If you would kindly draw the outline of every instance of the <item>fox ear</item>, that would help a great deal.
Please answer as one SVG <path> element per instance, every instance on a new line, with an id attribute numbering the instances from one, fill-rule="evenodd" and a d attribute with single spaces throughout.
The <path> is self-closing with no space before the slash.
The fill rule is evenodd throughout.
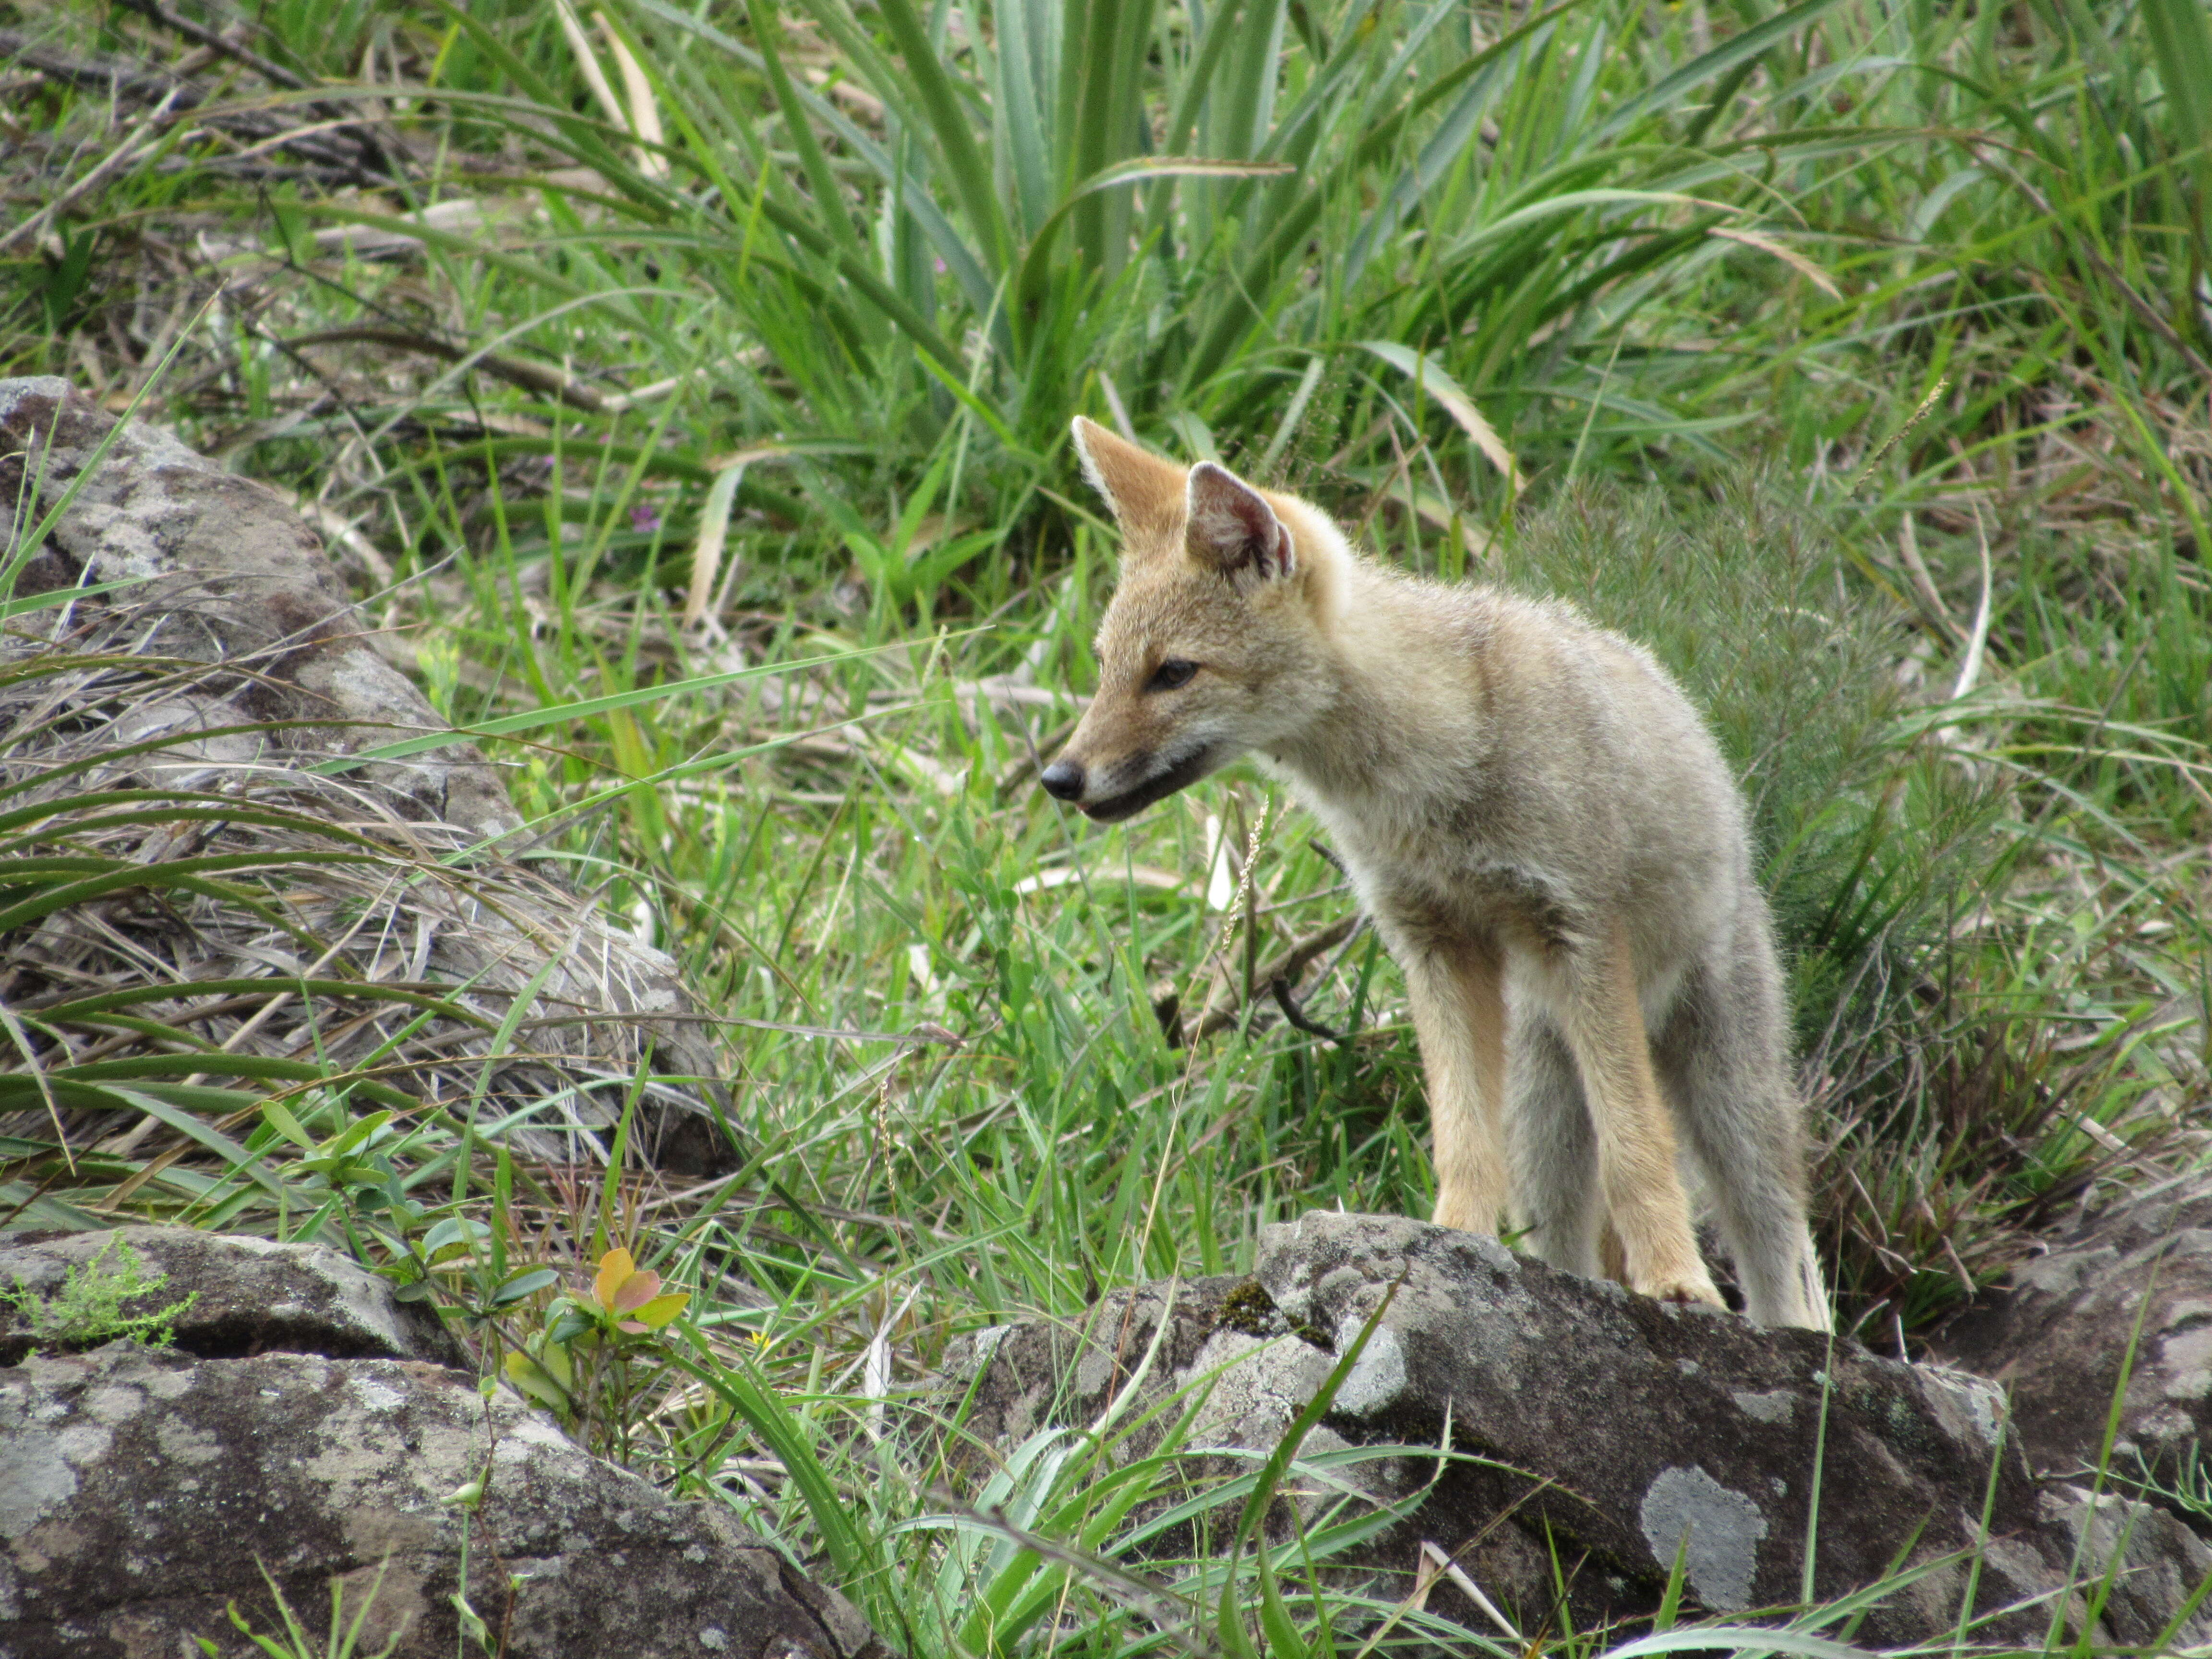
<path id="1" fill-rule="evenodd" d="M 1109 505 L 1127 537 L 1164 536 L 1172 530 L 1184 501 L 1184 470 L 1123 440 L 1087 418 L 1077 416 L 1072 424 L 1074 444 L 1085 477 Z"/>
<path id="2" fill-rule="evenodd" d="M 1295 571 L 1297 561 L 1292 536 L 1262 496 L 1224 468 L 1202 461 L 1189 470 L 1187 489 L 1187 544 L 1194 558 L 1231 576 L 1247 573 L 1262 580 L 1281 580 Z"/>

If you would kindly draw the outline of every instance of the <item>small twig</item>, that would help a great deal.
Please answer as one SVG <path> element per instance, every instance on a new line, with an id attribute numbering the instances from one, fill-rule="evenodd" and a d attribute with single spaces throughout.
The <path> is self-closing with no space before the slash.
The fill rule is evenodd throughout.
<path id="1" fill-rule="evenodd" d="M 154 0 L 119 0 L 120 4 L 157 25 L 228 58 L 278 86 L 291 89 L 304 89 L 310 84 L 306 79 L 232 41 L 216 31 L 172 12 Z"/>
<path id="2" fill-rule="evenodd" d="M 1261 970 L 1255 981 L 1262 983 L 1279 979 L 1292 985 L 1317 957 L 1348 941 L 1364 923 L 1364 916 L 1354 912 L 1295 945 Z M 1237 1023 L 1239 1011 L 1232 1007 L 1210 1009 L 1198 1024 L 1186 1034 L 1185 1042 L 1193 1044 Z"/>
<path id="3" fill-rule="evenodd" d="M 1286 1019 L 1293 1027 L 1340 1045 L 1346 1040 L 1344 1035 L 1329 1026 L 1310 1017 L 1292 997 L 1289 980 L 1278 975 L 1268 981 L 1268 988 L 1276 1003 Z"/>
<path id="4" fill-rule="evenodd" d="M 17 1048 L 46 1106 L 64 1162 L 71 1176 L 78 1172 L 60 1114 L 58 1102 L 40 1055 L 30 1041 L 29 1033 L 3 1004 L 0 1004 L 0 1027 L 3 1027 Z"/>
<path id="5" fill-rule="evenodd" d="M 173 88 L 153 110 L 139 118 L 133 132 L 82 177 L 46 205 L 0 235 L 0 252 L 37 233 L 68 209 L 106 185 L 114 176 L 144 156 L 153 147 L 171 120 L 170 112 L 182 88 Z"/>
<path id="6" fill-rule="evenodd" d="M 294 337 L 280 343 L 289 348 L 324 343 L 358 343 L 422 353 L 452 363 L 474 368 L 527 390 L 548 396 L 573 408 L 593 414 L 603 413 L 605 406 L 599 392 L 557 370 L 485 352 L 475 352 L 415 331 L 364 325 L 335 328 Z"/>
<path id="7" fill-rule="evenodd" d="M 1357 911 L 1310 937 L 1286 953 L 1271 971 L 1295 983 L 1311 963 L 1322 955 L 1349 941 L 1361 928 L 1366 918 Z"/>
<path id="8" fill-rule="evenodd" d="M 310 90 L 314 82 L 228 39 L 219 32 L 174 13 L 155 0 L 120 0 L 125 8 L 212 52 L 233 61 L 277 87 L 294 91 Z M 342 102 L 331 101 L 312 104 L 307 107 L 331 118 L 331 124 L 356 138 L 361 149 L 361 159 L 338 161 L 359 174 L 397 181 L 402 172 L 394 156 L 394 147 L 376 131 L 372 123 L 347 109 Z"/>
<path id="9" fill-rule="evenodd" d="M 1030 739 L 1025 753 L 1018 755 L 1007 763 L 994 784 L 998 799 L 1003 800 L 1032 775 L 1042 769 L 1045 756 L 1063 746 L 1079 722 L 1079 716 L 1057 726 L 1040 741 Z"/>
<path id="10" fill-rule="evenodd" d="M 0 29 L 0 60 L 28 71 L 26 75 L 10 76 L 3 84 L 13 91 L 21 83 L 34 84 L 43 77 L 102 94 L 119 102 L 127 100 L 141 104 L 155 102 L 165 93 L 179 92 L 183 107 L 194 107 L 201 101 L 200 94 L 183 76 L 170 71 L 154 70 L 118 57 L 98 54 L 81 55 L 64 52 L 21 30 Z"/>

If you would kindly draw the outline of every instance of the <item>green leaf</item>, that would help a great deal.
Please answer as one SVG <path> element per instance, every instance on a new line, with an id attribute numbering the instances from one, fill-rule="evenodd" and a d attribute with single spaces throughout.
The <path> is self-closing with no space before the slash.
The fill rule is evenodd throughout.
<path id="1" fill-rule="evenodd" d="M 2212 234 L 2208 234 L 2208 216 L 2212 216 L 2212 24 L 2203 0 L 2140 0 L 2140 10 L 2159 65 L 2160 81 L 2185 163 L 2196 181 L 2192 210 L 2199 264 L 2212 258 Z"/>
<path id="2" fill-rule="evenodd" d="M 313 1150 L 317 1144 L 290 1111 L 281 1102 L 270 1098 L 261 1103 L 263 1119 L 281 1135 L 303 1149 Z"/>
<path id="3" fill-rule="evenodd" d="M 34 595 L 0 597 L 0 622 L 76 603 L 80 600 L 105 595 L 138 585 L 147 578 L 132 577 L 83 586 L 48 590 Z"/>
<path id="4" fill-rule="evenodd" d="M 1692 89 L 1721 76 L 1782 43 L 1839 3 L 1841 0 L 1802 0 L 1800 3 L 1740 32 L 1626 102 L 1595 131 L 1589 141 L 1593 145 L 1603 145 L 1650 113 L 1668 108 Z"/>
<path id="5" fill-rule="evenodd" d="M 675 1291 L 660 1295 L 627 1312 L 626 1317 L 643 1325 L 649 1330 L 659 1330 L 672 1322 L 681 1312 L 689 1301 L 690 1293 L 687 1291 Z"/>
<path id="6" fill-rule="evenodd" d="M 493 1305 L 502 1307 L 520 1302 L 559 1282 L 558 1271 L 550 1267 L 538 1267 L 514 1275 L 499 1285 L 493 1294 Z"/>
<path id="7" fill-rule="evenodd" d="M 427 1231 L 417 1247 L 418 1255 L 427 1262 L 435 1262 L 441 1252 L 452 1250 L 469 1250 L 489 1235 L 489 1227 L 481 1221 L 462 1217 L 449 1217 L 438 1222 Z"/>
<path id="8" fill-rule="evenodd" d="M 573 1412 L 573 1404 L 566 1389 L 544 1367 L 522 1350 L 509 1350 L 502 1366 L 506 1378 L 531 1401 L 566 1416 Z"/>
<path id="9" fill-rule="evenodd" d="M 944 166 L 976 241 L 977 253 L 994 279 L 1005 271 L 1010 260 L 1011 240 L 994 189 L 991 170 L 976 143 L 970 122 L 928 36 L 908 0 L 880 0 L 880 14 L 903 58 L 908 84 L 919 94 Z"/>

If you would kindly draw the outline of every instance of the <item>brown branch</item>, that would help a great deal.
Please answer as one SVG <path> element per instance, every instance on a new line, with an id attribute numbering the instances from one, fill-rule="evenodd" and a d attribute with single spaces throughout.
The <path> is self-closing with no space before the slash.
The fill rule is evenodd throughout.
<path id="1" fill-rule="evenodd" d="M 163 131 L 174 118 L 170 109 L 176 95 L 173 91 L 151 111 L 138 118 L 131 133 L 94 167 L 43 207 L 0 234 L 0 252 L 27 238 L 31 238 L 66 210 L 105 186 L 110 180 L 151 153 Z"/>
<path id="2" fill-rule="evenodd" d="M 1048 732 L 1042 742 L 1029 737 L 1024 726 L 1024 736 L 1027 740 L 1026 752 L 1015 757 L 1003 769 L 995 784 L 996 797 L 1001 800 L 1007 799 L 1015 789 L 1043 768 L 1045 756 L 1061 747 L 1073 734 L 1080 717 L 1066 721 Z"/>
<path id="3" fill-rule="evenodd" d="M 485 352 L 473 352 L 431 336 L 408 330 L 364 325 L 334 328 L 295 337 L 279 343 L 289 349 L 322 343 L 359 343 L 420 353 L 454 364 L 483 368 L 485 373 L 582 411 L 597 414 L 605 410 L 599 393 L 557 370 Z"/>
<path id="4" fill-rule="evenodd" d="M 202 47 L 230 60 L 277 87 L 292 91 L 310 90 L 316 83 L 228 39 L 219 32 L 177 14 L 154 0 L 118 0 L 125 8 Z M 349 111 L 342 102 L 317 102 L 306 107 L 331 123 L 359 147 L 359 158 L 339 161 L 360 176 L 396 182 L 403 174 L 396 159 L 404 149 L 378 131 L 374 124 Z"/>
<path id="5" fill-rule="evenodd" d="M 13 65 L 21 65 L 50 79 L 143 104 L 173 97 L 174 108 L 194 108 L 204 100 L 200 90 L 178 76 L 118 57 L 101 54 L 80 55 L 65 52 L 20 30 L 0 28 L 0 58 Z"/>
<path id="6" fill-rule="evenodd" d="M 304 78 L 228 40 L 217 31 L 171 12 L 155 0 L 118 0 L 120 5 L 152 22 L 240 64 L 274 84 L 295 90 L 306 88 L 310 83 Z"/>
<path id="7" fill-rule="evenodd" d="M 1316 957 L 1349 940 L 1363 925 L 1365 917 L 1355 911 L 1292 946 L 1255 975 L 1255 985 L 1280 981 L 1286 987 L 1293 985 Z M 1235 1006 L 1210 1009 L 1185 1040 L 1193 1042 L 1233 1025 L 1240 1017 L 1240 1010 Z M 1345 1040 L 1322 1027 L 1317 1033 L 1341 1042 Z M 1315 1030 L 1313 1024 L 1304 1024 L 1299 1029 Z"/>
<path id="8" fill-rule="evenodd" d="M 1340 1045 L 1346 1041 L 1346 1036 L 1329 1026 L 1310 1018 L 1292 997 L 1289 980 L 1277 975 L 1267 982 L 1269 990 L 1285 1018 L 1294 1028 L 1317 1036 Z"/>

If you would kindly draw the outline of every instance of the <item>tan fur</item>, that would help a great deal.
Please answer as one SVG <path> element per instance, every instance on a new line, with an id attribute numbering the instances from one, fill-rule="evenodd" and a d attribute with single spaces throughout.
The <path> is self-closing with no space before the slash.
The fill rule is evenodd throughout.
<path id="1" fill-rule="evenodd" d="M 1648 653 L 1561 604 L 1415 580 L 1356 555 L 1325 514 L 1294 497 L 1255 489 L 1216 466 L 1176 467 L 1079 417 L 1074 432 L 1086 475 L 1112 504 L 1124 535 L 1123 576 L 1097 635 L 1101 681 L 1089 711 L 1045 776 L 1046 787 L 1103 820 L 1123 817 L 1247 752 L 1256 752 L 1322 820 L 1406 979 L 1430 1089 L 1441 1224 L 1492 1232 L 1513 1219 L 1548 1261 L 1589 1274 L 1608 1261 L 1635 1290 L 1680 1301 L 1719 1302 L 1698 1251 L 1678 1163 L 1700 1177 L 1758 1322 L 1826 1328 L 1830 1314 L 1805 1223 L 1800 1112 L 1786 1079 L 1781 981 L 1735 783 L 1696 710 Z"/>

